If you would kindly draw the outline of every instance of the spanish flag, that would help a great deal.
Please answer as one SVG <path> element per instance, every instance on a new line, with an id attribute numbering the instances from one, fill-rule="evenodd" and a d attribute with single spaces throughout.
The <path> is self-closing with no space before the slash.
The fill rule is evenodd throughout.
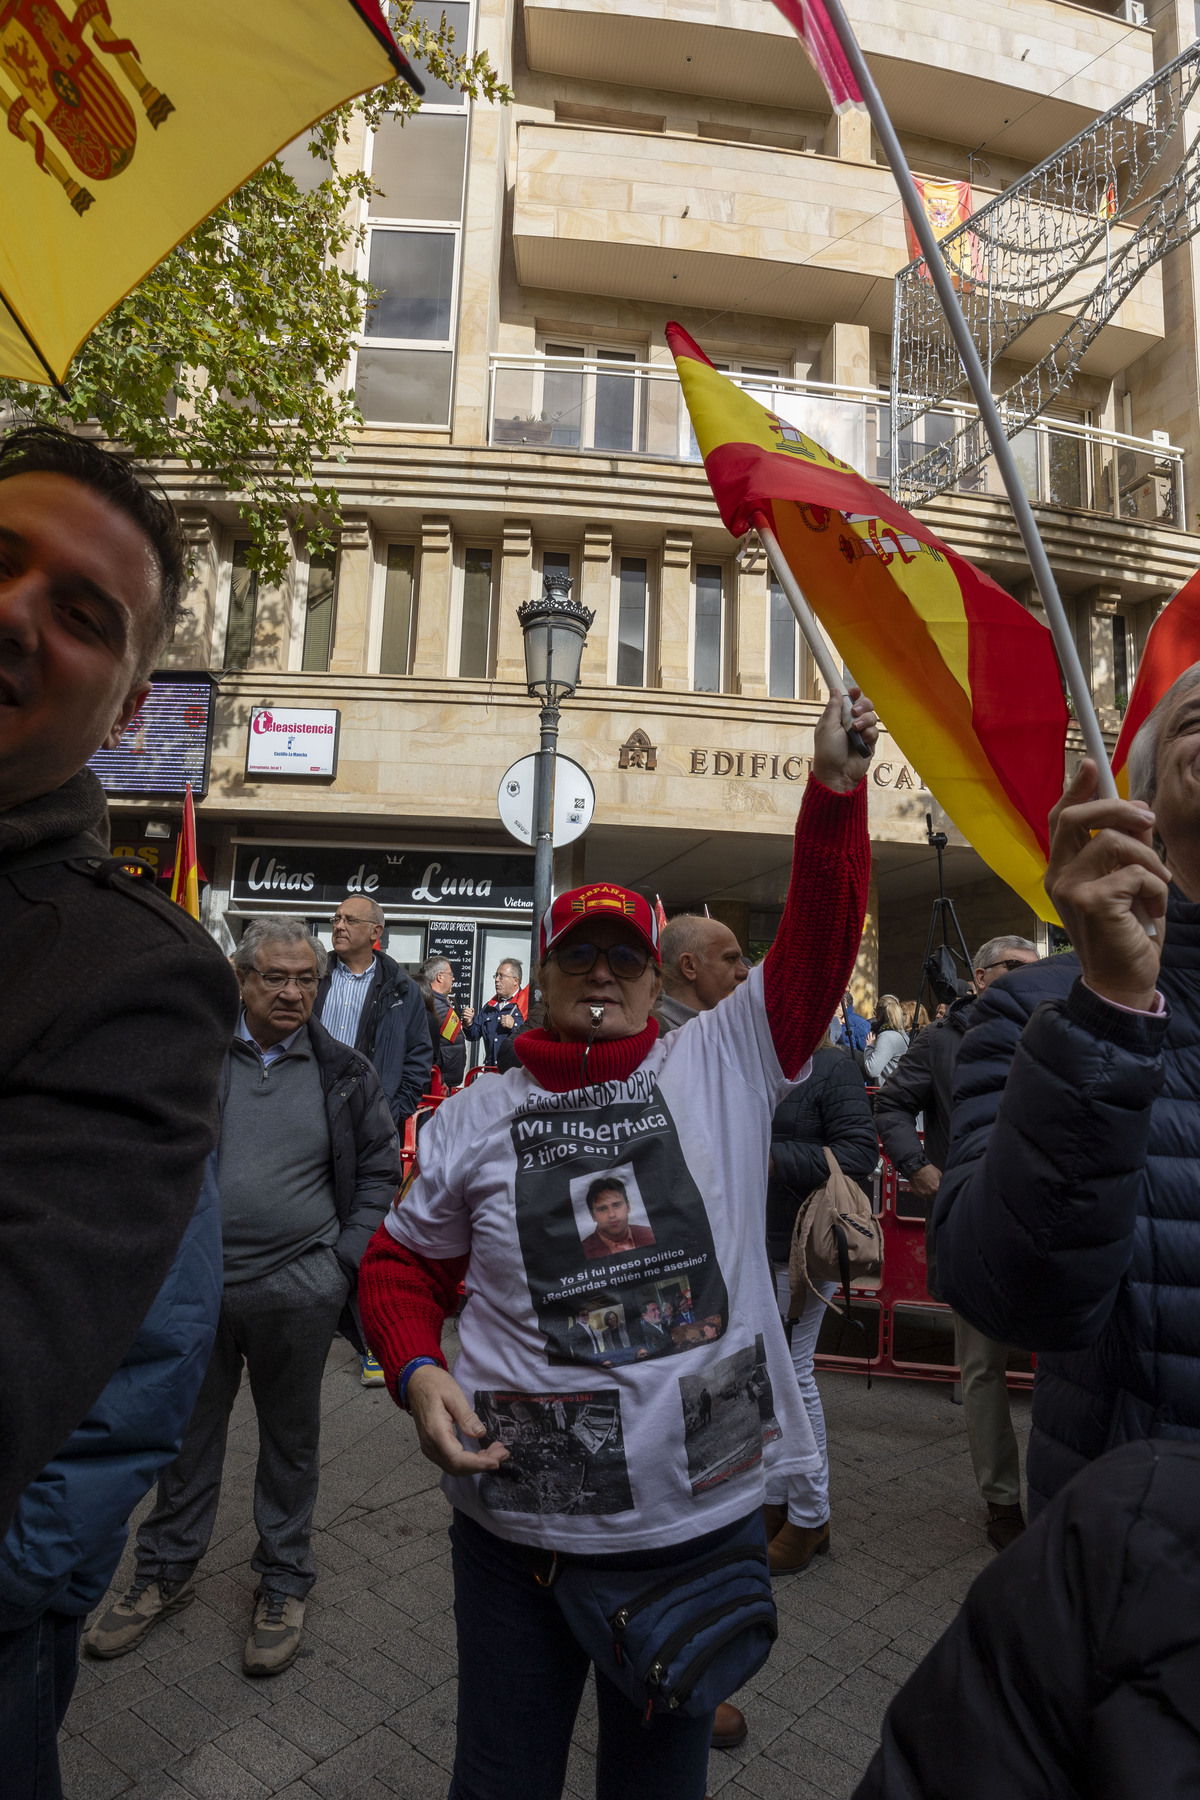
<path id="1" fill-rule="evenodd" d="M 932 229 L 939 241 L 970 219 L 974 209 L 971 185 L 969 181 L 933 181 L 914 176 L 913 181 Z M 948 258 L 952 273 L 960 281 L 973 279 L 977 273 L 978 249 L 975 233 L 971 234 L 952 247 Z M 922 259 L 922 252 L 913 226 L 906 213 L 905 226 L 909 253 L 912 260 Z M 931 279 L 926 268 L 922 273 L 925 280 Z"/>
<path id="2" fill-rule="evenodd" d="M 209 0 L 201 4 L 168 4 L 163 0 L 0 0 L 0 204 L 0 375 L 35 383 L 64 379 L 74 354 L 103 317 L 194 228 L 282 147 L 348 98 L 402 76 L 421 90 L 374 0 Z"/>
<path id="3" fill-rule="evenodd" d="M 447 1012 L 442 1024 L 440 1035 L 447 1043 L 455 1043 L 461 1035 L 462 1027 L 460 1017 L 452 1003 L 449 1003 Z"/>
<path id="4" fill-rule="evenodd" d="M 1160 613 L 1149 631 L 1112 759 L 1112 768 L 1120 795 L 1128 797 L 1128 755 L 1134 737 L 1153 709 L 1180 675 L 1200 659 L 1200 574 L 1198 570 Z"/>
<path id="5" fill-rule="evenodd" d="M 182 826 L 177 843 L 171 889 L 171 900 L 180 905 L 194 919 L 199 921 L 199 875 L 196 842 L 195 817 L 191 783 L 187 782 L 186 787 Z"/>
<path id="6" fill-rule="evenodd" d="M 843 658 L 872 700 L 901 751 L 986 863 L 1043 918 L 1055 917 L 1042 887 L 1049 845 L 1047 819 L 1062 790 L 1067 713 L 1049 631 L 998 586 L 863 477 L 722 377 L 685 332 L 673 323 L 666 330 L 714 496 L 727 529 L 742 537 L 761 514 L 772 529 L 804 593 Z"/>

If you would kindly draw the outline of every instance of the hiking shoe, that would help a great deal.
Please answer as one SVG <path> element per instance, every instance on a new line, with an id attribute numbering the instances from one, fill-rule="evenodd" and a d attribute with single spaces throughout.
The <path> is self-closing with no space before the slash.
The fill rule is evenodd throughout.
<path id="1" fill-rule="evenodd" d="M 375 1357 L 368 1352 L 361 1358 L 361 1385 L 365 1386 L 386 1385 L 386 1376 L 382 1367 Z"/>
<path id="2" fill-rule="evenodd" d="M 998 1551 L 1002 1551 L 1011 1545 L 1026 1529 L 1026 1524 L 1020 1504 L 1000 1505 L 988 1503 L 989 1517 L 986 1532 L 989 1543 Z"/>
<path id="3" fill-rule="evenodd" d="M 115 1658 L 133 1650 L 159 1621 L 187 1607 L 195 1597 L 194 1577 L 190 1576 L 180 1583 L 170 1584 L 148 1577 L 138 1577 L 122 1598 L 107 1610 L 85 1633 L 82 1642 L 89 1656 L 101 1659 Z"/>
<path id="4" fill-rule="evenodd" d="M 256 1595 L 252 1628 L 244 1649 L 243 1670 L 248 1676 L 268 1676 L 280 1673 L 293 1662 L 301 1646 L 305 1601 L 295 1596 L 273 1592 Z"/>
<path id="5" fill-rule="evenodd" d="M 804 1571 L 816 1556 L 828 1553 L 830 1548 L 830 1526 L 828 1521 L 821 1526 L 812 1528 L 797 1526 L 788 1521 L 768 1544 L 768 1561 L 771 1576 Z"/>

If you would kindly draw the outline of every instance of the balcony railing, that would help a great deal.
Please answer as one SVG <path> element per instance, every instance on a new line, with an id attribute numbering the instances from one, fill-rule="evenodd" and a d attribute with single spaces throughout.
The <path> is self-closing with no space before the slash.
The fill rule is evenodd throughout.
<path id="1" fill-rule="evenodd" d="M 492 356 L 489 439 L 491 445 L 700 462 L 699 452 L 674 369 L 660 364 L 528 355 Z M 1169 444 L 1056 420 L 1041 420 L 1012 440 L 1028 498 L 1037 503 L 1182 530 L 1184 519 L 1182 451 Z M 793 425 L 884 489 L 891 479 L 890 408 L 886 397 L 870 390 L 742 374 L 730 378 L 788 425 Z M 972 409 L 962 406 L 929 412 L 900 435 L 899 454 L 907 462 L 955 433 Z M 957 492 L 1003 496 L 1003 486 L 992 458 L 960 483 Z"/>

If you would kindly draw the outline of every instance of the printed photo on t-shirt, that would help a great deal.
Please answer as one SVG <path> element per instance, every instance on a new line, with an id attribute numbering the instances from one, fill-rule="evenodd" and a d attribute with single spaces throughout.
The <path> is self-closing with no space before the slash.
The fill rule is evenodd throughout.
<path id="1" fill-rule="evenodd" d="M 580 1106 L 575 1096 L 533 1095 L 512 1120 L 511 1137 L 517 1163 L 514 1194 L 519 1241 L 527 1280 L 551 1364 L 582 1363 L 608 1369 L 690 1350 L 721 1338 L 728 1326 L 728 1298 L 702 1196 L 683 1155 L 677 1129 L 655 1081 L 638 1077 L 605 1087 L 600 1105 Z"/>
<path id="2" fill-rule="evenodd" d="M 701 1494 L 754 1467 L 761 1459 L 764 1446 L 783 1435 L 774 1414 L 773 1397 L 762 1334 L 757 1335 L 754 1343 L 711 1365 L 704 1373 L 679 1377 L 689 1475 L 693 1495 Z"/>
<path id="3" fill-rule="evenodd" d="M 583 1515 L 614 1514 L 634 1509 L 622 1429 L 620 1393 L 614 1388 L 562 1394 L 535 1394 L 478 1390 L 473 1404 L 487 1431 L 485 1442 L 498 1441 L 510 1452 L 509 1459 L 480 1478 L 479 1495 L 483 1504 L 494 1512 Z"/>

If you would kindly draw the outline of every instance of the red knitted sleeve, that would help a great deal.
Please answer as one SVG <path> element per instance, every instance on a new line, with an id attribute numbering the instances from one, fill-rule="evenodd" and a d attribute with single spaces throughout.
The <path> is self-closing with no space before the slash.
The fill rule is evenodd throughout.
<path id="1" fill-rule="evenodd" d="M 456 1309 L 458 1288 L 470 1260 L 466 1254 L 441 1261 L 428 1259 L 400 1244 L 381 1222 L 364 1253 L 358 1273 L 357 1297 L 365 1339 L 384 1369 L 390 1394 L 396 1399 L 399 1374 L 415 1356 L 432 1356 L 442 1368 L 447 1367 L 439 1345 L 445 1318 Z"/>
<path id="2" fill-rule="evenodd" d="M 794 1079 L 824 1034 L 845 991 L 858 954 L 868 901 L 870 865 L 865 779 L 849 794 L 837 794 L 810 776 L 797 822 L 791 880 L 779 931 L 764 963 L 765 1002 L 775 1049 L 785 1076 Z"/>

